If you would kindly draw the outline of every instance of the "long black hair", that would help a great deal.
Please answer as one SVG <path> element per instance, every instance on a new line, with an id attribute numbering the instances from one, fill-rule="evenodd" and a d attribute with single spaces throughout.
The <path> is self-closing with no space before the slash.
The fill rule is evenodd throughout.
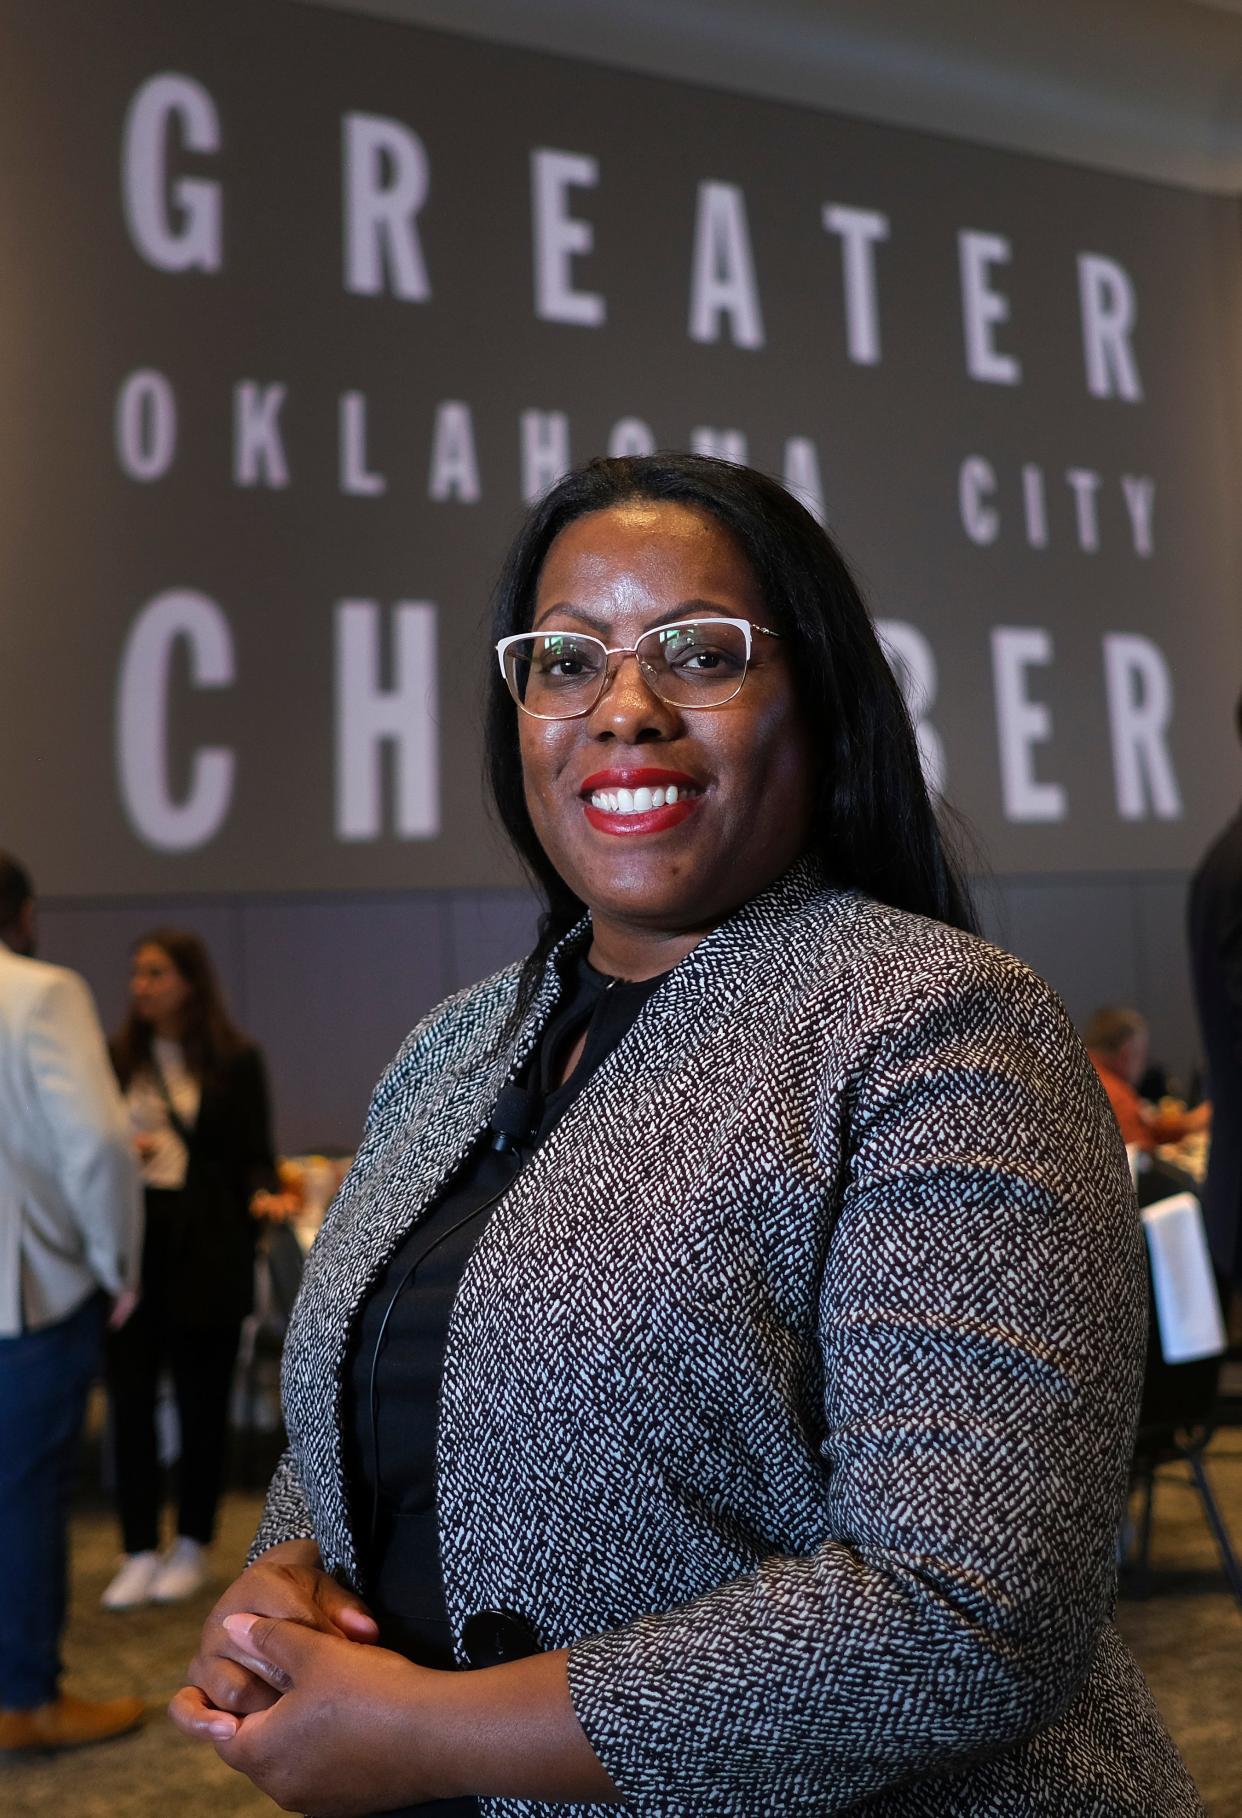
<path id="1" fill-rule="evenodd" d="M 725 526 L 749 560 L 772 622 L 787 641 L 791 672 L 806 727 L 818 748 L 818 775 L 810 845 L 834 883 L 971 931 L 977 926 L 967 887 L 945 840 L 925 784 L 910 716 L 849 568 L 831 537 L 779 482 L 753 469 L 704 456 L 666 452 L 648 456 L 597 459 L 565 477 L 534 506 L 510 549 L 493 595 L 493 638 L 530 630 L 541 567 L 556 536 L 576 518 L 634 501 L 675 503 L 706 513 Z M 518 1003 L 527 1003 L 553 945 L 583 913 L 584 906 L 555 871 L 538 840 L 526 806 L 519 751 L 518 711 L 493 660 L 486 716 L 486 762 L 489 785 L 499 818 L 546 904 L 537 947 L 527 962 Z"/>
<path id="2" fill-rule="evenodd" d="M 181 1044 L 187 1069 L 198 1081 L 216 1081 L 231 1060 L 248 1045 L 230 1018 L 208 949 L 200 937 L 188 930 L 165 926 L 153 929 L 134 942 L 131 952 L 135 956 L 147 945 L 161 950 L 190 990 L 182 1012 Z M 109 1046 L 113 1064 L 123 1090 L 138 1071 L 150 1065 L 154 1040 L 154 1028 L 131 1007 Z"/>

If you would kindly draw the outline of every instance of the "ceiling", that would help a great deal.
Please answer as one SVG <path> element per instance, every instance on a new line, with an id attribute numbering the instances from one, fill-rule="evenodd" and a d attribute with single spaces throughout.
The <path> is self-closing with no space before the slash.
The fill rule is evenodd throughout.
<path id="1" fill-rule="evenodd" d="M 935 0 L 732 0 L 302 0 L 734 90 L 781 99 L 1211 191 L 1242 195 L 1242 0 Z"/>

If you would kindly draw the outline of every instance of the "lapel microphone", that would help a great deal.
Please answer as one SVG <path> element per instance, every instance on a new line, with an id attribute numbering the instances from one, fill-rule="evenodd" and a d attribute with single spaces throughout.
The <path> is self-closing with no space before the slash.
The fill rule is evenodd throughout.
<path id="1" fill-rule="evenodd" d="M 535 1090 L 510 1082 L 503 1087 L 490 1116 L 488 1128 L 494 1133 L 492 1148 L 502 1153 L 515 1148 L 522 1142 L 532 1136 L 538 1128 L 541 1112 L 540 1094 Z"/>

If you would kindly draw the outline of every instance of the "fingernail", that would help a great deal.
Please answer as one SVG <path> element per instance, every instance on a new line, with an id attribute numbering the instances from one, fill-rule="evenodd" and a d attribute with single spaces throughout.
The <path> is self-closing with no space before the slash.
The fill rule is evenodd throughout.
<path id="1" fill-rule="evenodd" d="M 213 1720 L 208 1727 L 208 1735 L 212 1738 L 218 1740 L 228 1740 L 233 1738 L 237 1731 L 237 1723 L 232 1720 Z"/>
<path id="2" fill-rule="evenodd" d="M 248 1613 L 233 1613 L 224 1618 L 223 1626 L 232 1634 L 245 1638 L 249 1636 L 258 1619 L 256 1615 Z"/>

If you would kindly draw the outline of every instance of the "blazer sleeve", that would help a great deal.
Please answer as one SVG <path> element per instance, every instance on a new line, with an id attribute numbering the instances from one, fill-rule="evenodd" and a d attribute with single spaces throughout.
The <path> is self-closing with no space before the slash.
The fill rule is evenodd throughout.
<path id="1" fill-rule="evenodd" d="M 1058 1716 L 1087 1674 L 1113 1599 L 1115 1532 L 1123 1504 L 1142 1369 L 1145 1310 L 1140 1234 L 1124 1152 L 1090 1065 L 1052 992 L 1016 962 L 980 947 L 978 958 L 921 982 L 881 1033 L 852 1087 L 842 1190 L 826 1256 L 818 1325 L 823 1373 L 824 1544 L 805 1557 L 776 1557 L 691 1603 L 573 1645 L 568 1663 L 577 1716 L 616 1783 L 639 1810 L 667 1799 L 710 1810 L 713 1791 L 828 1813 L 1025 1740 Z M 825 1115 L 840 1115 L 838 1099 L 825 1092 Z"/>
<path id="2" fill-rule="evenodd" d="M 89 988 L 74 973 L 58 969 L 32 1009 L 26 1034 L 29 1071 L 38 1104 L 52 1134 L 61 1188 L 80 1233 L 87 1263 L 99 1286 L 112 1296 L 137 1286 L 141 1266 L 142 1206 L 138 1172 L 129 1139 L 127 1120 Z"/>
<path id="3" fill-rule="evenodd" d="M 279 1461 L 270 1483 L 258 1529 L 247 1556 L 247 1565 L 251 1564 L 264 1552 L 274 1546 L 290 1540 L 314 1538 L 314 1529 L 307 1500 L 292 1451 L 287 1449 Z"/>

